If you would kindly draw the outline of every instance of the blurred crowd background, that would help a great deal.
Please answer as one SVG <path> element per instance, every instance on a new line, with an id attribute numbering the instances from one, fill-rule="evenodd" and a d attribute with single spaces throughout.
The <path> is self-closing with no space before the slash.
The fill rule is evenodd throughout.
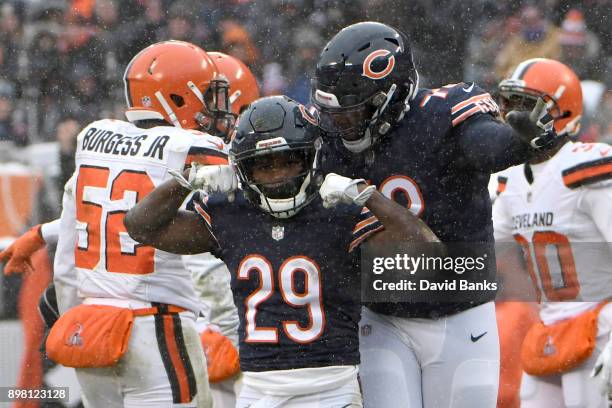
<path id="1" fill-rule="evenodd" d="M 174 39 L 194 42 L 206 50 L 226 52 L 243 60 L 257 75 L 263 95 L 284 93 L 304 103 L 309 101 L 309 84 L 318 53 L 327 40 L 343 26 L 363 20 L 382 21 L 400 28 L 410 36 L 423 87 L 434 87 L 461 81 L 473 81 L 493 92 L 498 81 L 521 60 L 533 57 L 547 57 L 559 59 L 572 67 L 585 82 L 587 108 L 581 137 L 588 141 L 612 141 L 612 5 L 610 0 L 541 0 L 536 2 L 493 0 L 109 0 L 0 0 L 0 162 L 23 159 L 18 148 L 53 142 L 58 155 L 54 188 L 58 189 L 70 174 L 75 137 L 81 127 L 95 119 L 105 117 L 124 118 L 123 71 L 132 56 L 147 45 L 161 40 Z M 57 216 L 59 194 L 55 194 L 48 216 Z"/>

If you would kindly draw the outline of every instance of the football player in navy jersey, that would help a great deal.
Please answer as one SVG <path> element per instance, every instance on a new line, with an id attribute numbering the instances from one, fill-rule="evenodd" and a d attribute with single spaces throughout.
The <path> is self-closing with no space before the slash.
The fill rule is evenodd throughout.
<path id="1" fill-rule="evenodd" d="M 434 89 L 420 89 L 408 39 L 401 31 L 380 23 L 364 22 L 346 27 L 333 37 L 320 54 L 313 83 L 312 101 L 317 110 L 324 139 L 346 163 L 336 172 L 354 177 L 362 177 L 377 185 L 381 193 L 406 206 L 426 223 L 442 242 L 478 243 L 494 259 L 491 208 L 487 185 L 491 173 L 525 161 L 540 149 L 553 148 L 558 142 L 545 101 L 539 100 L 532 112 L 510 112 L 506 124 L 498 120 L 499 109 L 490 95 L 474 84 L 457 83 Z M 366 406 L 383 407 L 495 407 L 498 385 L 499 345 L 492 291 L 490 298 L 471 302 L 383 303 L 368 304 L 363 313 L 361 342 L 362 364 L 360 372 Z M 495 280 L 495 269 L 492 265 L 487 272 Z"/>
<path id="2" fill-rule="evenodd" d="M 352 179 L 329 173 L 322 184 L 321 143 L 316 120 L 300 105 L 286 97 L 277 96 L 261 99 L 253 103 L 240 116 L 231 142 L 230 157 L 231 166 L 195 166 L 188 174 L 160 185 L 127 215 L 125 223 L 130 235 L 137 240 L 170 252 L 186 254 L 213 251 L 226 263 L 232 274 L 232 289 L 240 317 L 239 346 L 243 384 L 236 406 L 330 407 L 341 406 L 362 407 L 357 375 L 359 359 L 358 325 L 360 314 L 359 244 L 367 238 L 380 243 L 437 240 L 425 224 L 404 208 L 389 200 L 361 179 Z M 192 189 L 202 189 L 210 194 L 193 202 L 196 212 L 180 211 L 180 206 Z"/>

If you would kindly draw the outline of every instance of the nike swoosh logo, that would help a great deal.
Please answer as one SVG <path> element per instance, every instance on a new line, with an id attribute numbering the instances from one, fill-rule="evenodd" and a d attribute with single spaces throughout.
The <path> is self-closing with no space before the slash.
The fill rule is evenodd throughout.
<path id="1" fill-rule="evenodd" d="M 489 332 L 485 332 L 480 335 L 475 337 L 471 334 L 471 340 L 472 342 L 476 342 L 481 338 Z"/>
<path id="2" fill-rule="evenodd" d="M 610 148 L 607 148 L 607 149 L 600 151 L 600 155 L 603 157 L 607 155 L 610 150 Z"/>
<path id="3" fill-rule="evenodd" d="M 467 93 L 470 93 L 471 92 L 473 88 L 475 83 L 474 82 L 467 88 L 462 88 L 463 91 Z"/>

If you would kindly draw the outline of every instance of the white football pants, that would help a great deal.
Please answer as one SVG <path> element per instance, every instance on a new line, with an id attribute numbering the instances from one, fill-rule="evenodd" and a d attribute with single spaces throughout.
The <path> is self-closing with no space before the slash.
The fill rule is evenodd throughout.
<path id="1" fill-rule="evenodd" d="M 108 408 L 131 407 L 135 408 L 212 407 L 212 401 L 208 383 L 206 361 L 199 337 L 195 327 L 195 318 L 192 312 L 185 312 L 176 314 L 135 317 L 127 352 L 114 367 L 76 369 L 77 377 L 82 388 L 84 405 L 89 408 Z"/>
<path id="2" fill-rule="evenodd" d="M 598 333 L 596 347 L 591 356 L 584 363 L 572 370 L 562 374 L 543 377 L 532 376 L 524 373 L 522 379 L 520 395 L 522 408 L 608 408 L 608 397 L 600 393 L 598 381 L 590 377 L 591 371 L 600 353 L 607 342 L 609 334 L 612 329 L 612 304 L 608 304 L 601 311 L 598 318 Z"/>
<path id="3" fill-rule="evenodd" d="M 360 349 L 361 355 L 360 376 L 365 407 L 406 408 L 495 408 L 499 378 L 499 341 L 494 303 L 490 302 L 453 315 L 437 319 L 405 318 L 377 314 L 364 307 L 360 324 Z"/>

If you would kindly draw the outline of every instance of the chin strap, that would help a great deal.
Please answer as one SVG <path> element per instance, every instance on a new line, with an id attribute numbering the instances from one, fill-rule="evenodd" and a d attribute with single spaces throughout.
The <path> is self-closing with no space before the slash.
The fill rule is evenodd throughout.
<path id="1" fill-rule="evenodd" d="M 260 197 L 261 203 L 260 208 L 276 218 L 289 218 L 295 215 L 301 209 L 307 198 L 305 193 L 301 192 L 295 196 L 287 199 L 271 199 L 261 194 Z"/>
<path id="2" fill-rule="evenodd" d="M 373 143 L 372 137 L 369 129 L 367 129 L 364 137 L 359 139 L 355 141 L 349 141 L 342 138 L 343 145 L 351 152 L 356 154 L 364 151 L 370 147 Z"/>
<path id="3" fill-rule="evenodd" d="M 255 185 L 251 185 L 251 188 L 258 193 L 260 202 L 259 205 L 260 209 L 269 213 L 276 218 L 290 218 L 299 212 L 303 206 L 309 202 L 306 191 L 311 181 L 311 174 L 308 174 L 303 181 L 299 191 L 295 196 L 284 199 L 273 199 L 268 197 Z"/>
<path id="4" fill-rule="evenodd" d="M 396 121 L 399 122 L 402 120 L 406 113 L 408 113 L 410 109 L 410 101 L 415 99 L 419 89 L 419 77 L 418 72 L 415 71 L 416 75 L 416 83 L 410 83 L 409 87 L 409 91 L 407 96 L 404 101 L 404 109 L 400 113 Z"/>

